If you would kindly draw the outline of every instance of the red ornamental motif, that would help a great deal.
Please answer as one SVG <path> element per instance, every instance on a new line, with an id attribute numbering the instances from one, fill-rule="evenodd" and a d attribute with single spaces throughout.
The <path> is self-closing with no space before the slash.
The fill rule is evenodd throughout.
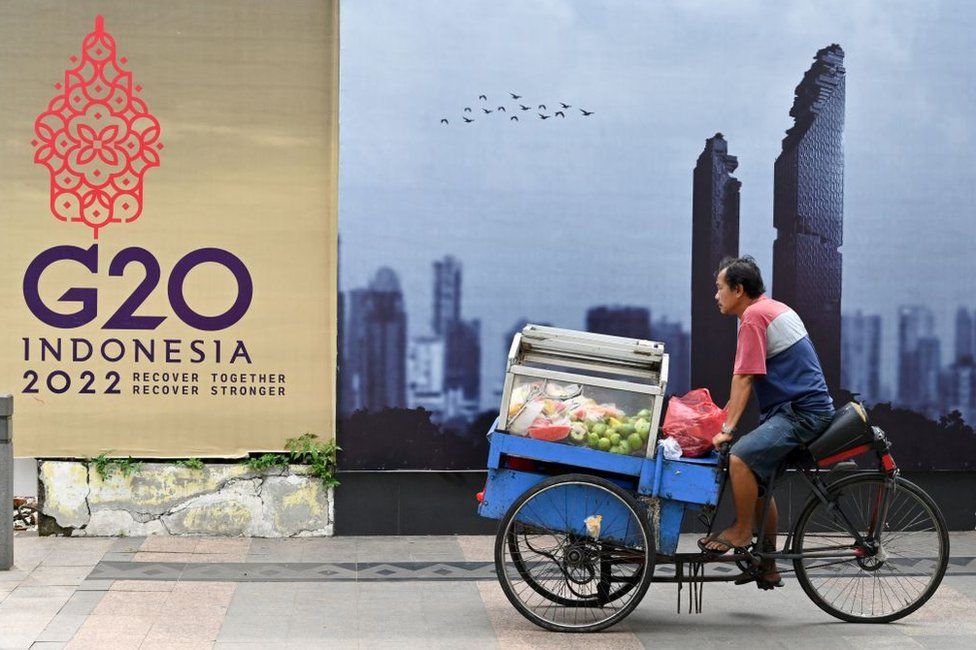
<path id="1" fill-rule="evenodd" d="M 144 101 L 134 95 L 132 73 L 123 70 L 116 58 L 115 39 L 104 30 L 103 16 L 97 16 L 94 30 L 83 41 L 81 58 L 71 56 L 70 60 L 78 65 L 65 71 L 64 83 L 54 85 L 59 91 L 35 121 L 34 161 L 50 171 L 50 207 L 53 215 L 61 221 L 81 222 L 92 228 L 96 240 L 101 229 L 112 223 L 131 223 L 141 215 L 143 204 L 143 176 L 148 169 L 160 165 L 160 126 Z"/>

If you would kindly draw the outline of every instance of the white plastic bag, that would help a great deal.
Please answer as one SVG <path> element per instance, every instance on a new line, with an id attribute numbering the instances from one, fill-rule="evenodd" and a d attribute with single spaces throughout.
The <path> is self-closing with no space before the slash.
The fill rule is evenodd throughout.
<path id="1" fill-rule="evenodd" d="M 659 441 L 659 450 L 664 453 L 665 459 L 671 460 L 675 460 L 681 457 L 683 452 L 680 445 L 677 440 L 671 437 L 667 437 Z"/>

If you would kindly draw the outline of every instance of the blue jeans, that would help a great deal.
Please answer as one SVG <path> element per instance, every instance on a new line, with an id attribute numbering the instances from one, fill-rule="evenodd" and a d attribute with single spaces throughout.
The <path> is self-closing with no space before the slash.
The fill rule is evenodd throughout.
<path id="1" fill-rule="evenodd" d="M 731 453 L 739 457 L 755 473 L 760 484 L 768 483 L 774 479 L 777 471 L 787 456 L 795 449 L 810 442 L 826 430 L 834 416 L 834 410 L 824 411 L 807 411 L 794 408 L 791 404 L 785 404 L 756 428 L 736 441 L 731 448 Z"/>

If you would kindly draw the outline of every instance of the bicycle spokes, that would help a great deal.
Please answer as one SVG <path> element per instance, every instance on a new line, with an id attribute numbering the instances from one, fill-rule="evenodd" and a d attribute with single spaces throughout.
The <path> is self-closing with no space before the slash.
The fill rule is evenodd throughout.
<path id="1" fill-rule="evenodd" d="M 832 504 L 814 503 L 799 521 L 793 551 L 807 556 L 794 562 L 797 573 L 809 595 L 824 609 L 846 620 L 892 620 L 913 611 L 931 595 L 944 573 L 949 541 L 938 509 L 923 492 L 909 483 L 877 475 L 866 475 L 843 481 L 840 487 L 831 489 Z M 828 555 L 833 551 L 835 558 L 811 557 L 815 554 Z M 854 557 L 840 557 L 853 551 Z"/>

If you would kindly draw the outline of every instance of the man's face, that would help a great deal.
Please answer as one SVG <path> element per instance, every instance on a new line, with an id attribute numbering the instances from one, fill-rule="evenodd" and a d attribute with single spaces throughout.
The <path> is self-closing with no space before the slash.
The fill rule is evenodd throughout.
<path id="1" fill-rule="evenodd" d="M 741 298 L 744 292 L 743 288 L 739 285 L 734 292 L 726 282 L 725 270 L 723 269 L 718 275 L 716 279 L 716 292 L 715 297 L 720 313 L 728 315 L 736 313 L 735 307 Z"/>

